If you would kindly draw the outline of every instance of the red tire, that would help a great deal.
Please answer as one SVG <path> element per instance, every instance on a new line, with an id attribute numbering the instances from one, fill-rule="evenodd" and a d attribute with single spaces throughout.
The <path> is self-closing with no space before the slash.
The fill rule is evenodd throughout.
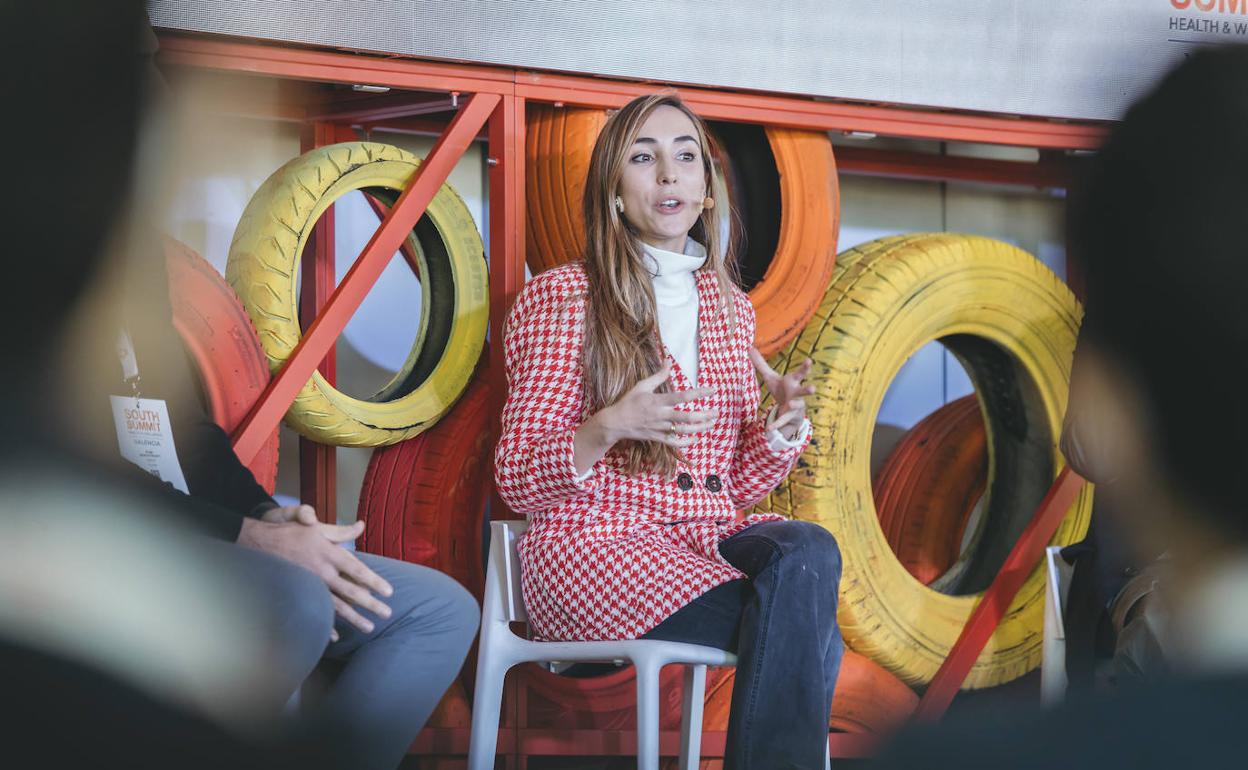
<path id="1" fill-rule="evenodd" d="M 880 525 L 888 542 L 900 561 L 913 576 L 925 584 L 930 584 L 950 570 L 959 559 L 964 534 L 971 513 L 987 487 L 989 466 L 986 432 L 977 396 L 969 395 L 941 407 L 914 426 L 895 447 L 874 481 L 873 488 Z"/>
<path id="2" fill-rule="evenodd" d="M 452 576 L 480 599 L 483 585 L 482 549 L 488 474 L 492 471 L 488 425 L 488 386 L 479 378 L 473 381 L 457 404 L 435 426 L 408 440 L 374 450 L 364 478 L 357 515 L 367 525 L 357 547 L 362 551 L 432 567 Z"/>
<path id="3" fill-rule="evenodd" d="M 232 289 L 215 268 L 186 245 L 170 238 L 164 238 L 164 247 L 174 325 L 196 366 L 198 377 L 212 419 L 228 433 L 233 433 L 255 404 L 271 378 L 268 363 L 252 322 Z M 278 467 L 279 435 L 277 428 L 247 465 L 260 485 L 270 494 L 274 493 Z"/>

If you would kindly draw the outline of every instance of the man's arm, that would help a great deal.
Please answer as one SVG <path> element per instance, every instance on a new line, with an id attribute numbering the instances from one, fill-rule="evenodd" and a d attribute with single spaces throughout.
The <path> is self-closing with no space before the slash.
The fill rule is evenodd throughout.
<path id="1" fill-rule="evenodd" d="M 155 503 L 164 502 L 160 509 L 181 520 L 187 529 L 218 539 L 233 542 L 237 540 L 243 524 L 244 515 L 209 500 L 182 493 L 167 482 L 163 482 L 137 466 L 123 460 L 115 464 L 122 477 L 138 488 L 153 496 Z"/>
<path id="2" fill-rule="evenodd" d="M 278 503 L 261 487 L 250 470 L 242 463 L 234 452 L 228 434 L 206 416 L 177 428 L 175 438 L 185 478 L 192 496 L 206 500 L 237 513 L 257 518 L 270 509 L 278 507 Z"/>

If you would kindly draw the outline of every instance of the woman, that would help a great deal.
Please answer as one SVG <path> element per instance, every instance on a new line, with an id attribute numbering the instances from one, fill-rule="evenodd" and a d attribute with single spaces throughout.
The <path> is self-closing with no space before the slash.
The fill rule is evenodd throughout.
<path id="1" fill-rule="evenodd" d="M 737 652 L 739 660 L 728 730 L 727 768 L 823 767 L 831 699 L 843 648 L 835 619 L 840 560 L 834 538 L 819 526 L 762 513 L 738 519 L 734 511 L 754 505 L 785 478 L 810 439 L 803 398 L 814 391 L 801 383 L 812 367 L 809 358 L 789 376 L 777 375 L 753 347 L 755 319 L 748 297 L 732 282 L 709 192 L 714 174 L 703 123 L 673 94 L 639 96 L 609 118 L 593 149 L 584 200 L 587 246 L 583 261 L 546 271 L 528 282 L 509 314 L 504 342 L 509 391 L 496 458 L 496 482 L 503 501 L 532 522 L 519 547 L 525 601 L 533 631 L 541 638 L 568 640 L 654 638 L 711 645 Z M 758 415 L 760 395 L 750 362 L 777 404 L 765 419 Z"/>

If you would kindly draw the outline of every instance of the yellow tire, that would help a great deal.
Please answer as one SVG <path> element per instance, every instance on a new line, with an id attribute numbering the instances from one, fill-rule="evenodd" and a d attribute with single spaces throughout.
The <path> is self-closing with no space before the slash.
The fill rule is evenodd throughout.
<path id="1" fill-rule="evenodd" d="M 449 185 L 443 185 L 407 239 L 418 258 L 422 295 L 420 329 L 405 364 L 379 392 L 366 399 L 350 397 L 333 388 L 318 371 L 303 387 L 286 415 L 286 422 L 299 433 L 322 443 L 344 446 L 386 446 L 420 434 L 446 413 L 465 390 L 482 351 L 488 322 L 488 273 L 479 232 L 464 202 Z M 318 148 L 287 163 L 266 180 L 246 207 L 233 238 L 225 274 L 255 323 L 272 371 L 278 372 L 301 338 L 296 298 L 299 258 L 317 220 L 334 201 L 351 191 L 362 190 L 391 206 L 419 166 L 420 160 L 404 150 L 379 143 L 351 142 Z"/>
<path id="2" fill-rule="evenodd" d="M 1056 445 L 1066 404 L 1070 364 L 1082 310 L 1062 281 L 1032 256 L 1008 244 L 976 236 L 933 234 L 884 238 L 839 254 L 831 285 L 816 313 L 799 337 L 775 357 L 772 365 L 782 372 L 810 356 L 815 362 L 810 378 L 818 392 L 807 400 L 814 440 L 790 478 L 758 506 L 822 524 L 837 536 L 845 559 L 838 619 L 847 643 L 912 685 L 927 684 L 945 658 L 980 597 L 1063 465 Z M 975 385 L 987 429 L 989 452 L 988 510 L 966 569 L 944 593 L 922 584 L 906 571 L 887 543 L 876 514 L 869 463 L 872 430 L 886 390 L 905 361 L 924 344 L 938 339 L 960 359 Z M 1040 661 L 1044 578 L 1037 565 L 964 682 L 969 689 L 1009 682 L 1035 668 Z M 1082 538 L 1091 513 L 1091 490 L 1083 489 L 1052 541 L 1062 545 Z"/>

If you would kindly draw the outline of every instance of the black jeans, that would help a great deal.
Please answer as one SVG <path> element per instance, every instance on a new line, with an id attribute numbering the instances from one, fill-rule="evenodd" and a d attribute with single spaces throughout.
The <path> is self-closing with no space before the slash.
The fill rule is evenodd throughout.
<path id="1" fill-rule="evenodd" d="M 731 581 L 700 595 L 642 637 L 708 645 L 735 652 L 738 658 L 725 750 L 725 770 L 798 768 L 809 770 L 823 769 L 831 703 L 844 648 L 836 618 L 841 559 L 835 538 L 821 526 L 804 521 L 782 521 L 757 524 L 719 543 L 720 554 L 749 577 Z"/>

